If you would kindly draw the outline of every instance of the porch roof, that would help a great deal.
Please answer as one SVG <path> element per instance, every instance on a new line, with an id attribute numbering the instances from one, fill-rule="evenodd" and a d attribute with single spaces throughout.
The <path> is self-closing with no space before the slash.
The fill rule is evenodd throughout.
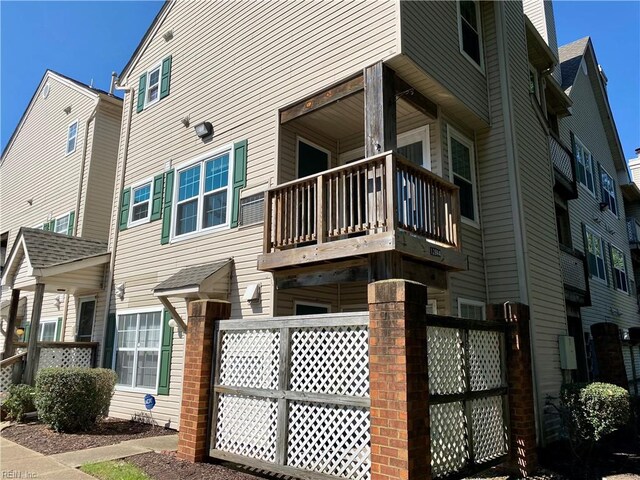
<path id="1" fill-rule="evenodd" d="M 196 297 L 203 295 L 221 293 L 228 294 L 230 276 L 233 259 L 229 258 L 221 261 L 206 264 L 191 266 L 183 268 L 157 285 L 153 290 L 154 296 L 189 297 Z"/>
<path id="2" fill-rule="evenodd" d="M 49 291 L 58 291 L 95 290 L 100 288 L 102 280 L 102 267 L 110 258 L 107 243 L 33 228 L 21 227 L 10 253 L 2 279 L 4 285 L 27 290 L 33 289 L 36 283 L 44 283 Z"/>

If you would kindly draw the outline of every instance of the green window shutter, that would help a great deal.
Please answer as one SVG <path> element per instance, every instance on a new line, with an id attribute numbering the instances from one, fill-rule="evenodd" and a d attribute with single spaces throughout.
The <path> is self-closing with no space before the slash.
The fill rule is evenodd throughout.
<path id="1" fill-rule="evenodd" d="M 49 226 L 49 222 L 44 222 L 42 226 L 42 230 L 48 231 L 50 230 Z"/>
<path id="2" fill-rule="evenodd" d="M 164 98 L 169 95 L 170 91 L 171 66 L 172 64 L 172 56 L 170 55 L 162 61 L 161 75 L 160 92 L 160 99 Z"/>
<path id="3" fill-rule="evenodd" d="M 62 317 L 58 317 L 57 321 L 56 332 L 56 341 L 62 341 L 64 340 L 64 336 L 62 330 L 62 322 L 63 318 Z"/>
<path id="4" fill-rule="evenodd" d="M 71 211 L 69 215 L 68 230 L 67 234 L 72 237 L 74 229 L 75 213 L 74 211 Z"/>
<path id="5" fill-rule="evenodd" d="M 30 323 L 27 323 L 24 328 L 24 332 L 23 339 L 24 342 L 28 342 L 29 340 L 31 326 Z"/>
<path id="6" fill-rule="evenodd" d="M 127 229 L 129 213 L 130 199 L 131 191 L 130 187 L 123 190 L 121 197 L 120 211 L 119 222 L 119 230 L 122 231 Z"/>
<path id="7" fill-rule="evenodd" d="M 234 161 L 233 184 L 233 191 L 230 227 L 238 227 L 240 195 L 240 190 L 246 186 L 247 153 L 247 141 L 243 140 L 234 144 Z"/>
<path id="8" fill-rule="evenodd" d="M 150 218 L 151 221 L 157 220 L 161 218 L 162 212 L 162 201 L 164 182 L 164 174 L 159 174 L 154 177 L 153 186 L 152 208 Z"/>
<path id="9" fill-rule="evenodd" d="M 174 180 L 175 170 L 170 170 L 165 173 L 165 190 L 162 213 L 161 244 L 168 244 L 170 239 L 171 229 L 171 218 L 173 194 Z"/>
<path id="10" fill-rule="evenodd" d="M 48 226 L 47 230 L 51 231 L 55 231 L 55 220 L 50 220 L 52 221 L 48 222 Z"/>
<path id="11" fill-rule="evenodd" d="M 115 313 L 110 313 L 108 316 L 107 323 L 106 336 L 104 340 L 103 365 L 104 368 L 112 368 L 113 362 L 114 349 L 114 345 L 116 325 L 116 317 Z"/>
<path id="12" fill-rule="evenodd" d="M 172 318 L 170 312 L 164 309 L 163 314 L 163 319 L 162 338 L 160 356 L 160 369 L 158 383 L 158 395 L 168 395 L 170 387 L 170 378 L 171 362 L 173 338 L 173 329 L 169 326 L 169 322 Z"/>
<path id="13" fill-rule="evenodd" d="M 144 108 L 146 92 L 146 84 L 147 74 L 145 73 L 139 77 L 139 83 L 137 103 L 137 112 L 140 113 Z"/>

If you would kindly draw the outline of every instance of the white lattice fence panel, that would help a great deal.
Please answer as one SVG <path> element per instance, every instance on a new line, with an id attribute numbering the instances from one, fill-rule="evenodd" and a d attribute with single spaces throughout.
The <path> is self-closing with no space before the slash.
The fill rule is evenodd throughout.
<path id="1" fill-rule="evenodd" d="M 368 409 L 354 407 L 304 402 L 290 402 L 289 409 L 288 465 L 303 469 L 355 480 L 370 479 L 370 419 Z"/>
<path id="2" fill-rule="evenodd" d="M 294 391 L 314 392 L 319 393 L 369 397 L 369 383 L 368 328 L 363 326 L 344 326 L 342 327 L 307 328 L 293 330 L 291 334 L 291 344 L 290 389 Z"/>
<path id="3" fill-rule="evenodd" d="M 469 345 L 469 359 L 470 381 L 471 391 L 483 390 L 500 387 L 502 384 L 502 371 L 501 366 L 502 362 L 501 349 L 501 333 L 492 331 L 483 331 L 471 330 L 468 337 Z"/>
<path id="4" fill-rule="evenodd" d="M 467 428 L 464 412 L 463 402 L 453 402 L 440 404 L 430 405 L 430 423 L 432 466 L 432 472 L 434 476 L 438 476 L 457 471 L 463 468 L 470 457 L 466 446 Z"/>
<path id="5" fill-rule="evenodd" d="M 3 366 L 0 370 L 0 392 L 6 392 L 12 384 L 12 376 L 13 372 L 14 364 Z"/>
<path id="6" fill-rule="evenodd" d="M 506 427 L 504 421 L 502 406 L 503 401 L 501 396 L 493 396 L 474 400 L 471 403 L 473 431 L 473 442 L 474 458 L 476 462 L 485 462 L 503 455 L 507 452 L 506 433 Z"/>
<path id="7" fill-rule="evenodd" d="M 276 462 L 277 414 L 277 401 L 272 399 L 221 394 L 219 397 L 215 448 L 236 454 L 269 462 Z"/>
<path id="8" fill-rule="evenodd" d="M 428 370 L 429 390 L 431 394 L 450 394 L 463 392 L 465 388 L 464 363 L 462 338 L 459 329 L 435 327 L 427 327 Z"/>
<path id="9" fill-rule="evenodd" d="M 69 348 L 64 347 L 54 347 L 52 348 L 41 348 L 38 361 L 38 369 L 50 367 L 92 367 L 92 348 L 73 347 Z"/>
<path id="10" fill-rule="evenodd" d="M 224 385 L 257 388 L 272 389 L 278 389 L 280 330 L 249 330 L 247 331 L 223 332 L 220 366 L 220 384 Z"/>

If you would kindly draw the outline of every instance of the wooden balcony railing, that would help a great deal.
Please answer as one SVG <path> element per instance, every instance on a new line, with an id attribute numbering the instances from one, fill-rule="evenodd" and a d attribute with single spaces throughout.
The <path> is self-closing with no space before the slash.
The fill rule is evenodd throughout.
<path id="1" fill-rule="evenodd" d="M 630 244 L 631 248 L 640 248 L 640 223 L 637 219 L 633 218 L 629 218 L 627 221 L 627 231 Z"/>
<path id="2" fill-rule="evenodd" d="M 570 149 L 567 148 L 554 133 L 549 133 L 549 146 L 550 154 L 556 176 L 556 187 L 559 187 L 566 194 L 569 199 L 577 198 L 576 169 L 574 156 Z"/>
<path id="3" fill-rule="evenodd" d="M 281 185 L 266 191 L 266 201 L 264 254 L 289 248 L 335 241 L 351 237 L 393 231 L 397 229 L 405 230 L 426 238 L 445 247 L 460 251 L 459 230 L 460 217 L 458 187 L 427 170 L 413 164 L 397 154 L 388 153 L 355 162 Z"/>

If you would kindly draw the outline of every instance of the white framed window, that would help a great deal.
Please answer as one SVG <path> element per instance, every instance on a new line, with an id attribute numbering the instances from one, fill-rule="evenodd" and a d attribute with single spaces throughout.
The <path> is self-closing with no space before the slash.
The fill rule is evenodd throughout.
<path id="1" fill-rule="evenodd" d="M 113 367 L 118 376 L 117 388 L 123 390 L 128 389 L 156 393 L 159 374 L 162 327 L 162 310 L 154 309 L 149 310 L 123 311 L 117 313 L 115 337 L 114 341 L 115 351 Z"/>
<path id="2" fill-rule="evenodd" d="M 429 125 L 425 125 L 397 135 L 397 147 L 398 152 L 413 163 L 422 166 L 431 171 Z M 340 154 L 339 156 L 340 164 L 343 165 L 364 158 L 364 147 L 360 147 Z"/>
<path id="3" fill-rule="evenodd" d="M 161 67 L 161 64 L 157 64 L 148 71 L 147 72 L 145 102 L 144 104 L 145 108 L 156 103 L 159 99 L 160 95 Z"/>
<path id="4" fill-rule="evenodd" d="M 607 205 L 610 212 L 617 217 L 618 216 L 617 205 L 617 199 L 615 191 L 615 183 L 612 177 L 606 172 L 604 168 L 600 167 L 602 193 L 602 197 L 603 203 Z"/>
<path id="5" fill-rule="evenodd" d="M 233 146 L 229 145 L 201 157 L 187 164 L 176 169 L 172 236 L 173 239 L 185 238 L 203 232 L 215 231 L 229 226 L 231 199 L 231 189 L 228 184 L 232 177 L 233 155 Z"/>
<path id="6" fill-rule="evenodd" d="M 68 234 L 70 217 L 70 213 L 68 213 L 55 219 L 54 228 L 54 233 Z"/>
<path id="7" fill-rule="evenodd" d="M 57 319 L 49 319 L 45 320 L 41 320 L 38 330 L 38 334 L 37 339 L 42 342 L 51 342 L 56 341 L 57 335 Z"/>
<path id="8" fill-rule="evenodd" d="M 448 142 L 450 178 L 453 183 L 459 187 L 460 203 L 460 212 L 464 222 L 465 218 L 473 225 L 478 226 L 477 209 L 477 192 L 475 166 L 474 145 L 472 141 L 458 132 L 450 126 L 447 127 Z"/>
<path id="9" fill-rule="evenodd" d="M 76 120 L 68 126 L 68 133 L 66 147 L 66 154 L 68 155 L 75 152 L 77 143 L 78 129 L 78 121 Z"/>
<path id="10" fill-rule="evenodd" d="M 151 207 L 152 181 L 147 179 L 145 182 L 131 187 L 131 206 L 129 210 L 128 226 L 133 226 L 148 222 L 150 218 Z"/>
<path id="11" fill-rule="evenodd" d="M 578 138 L 574 135 L 574 154 L 576 162 L 576 171 L 579 183 L 585 188 L 595 197 L 595 185 L 594 176 L 593 159 L 590 151 L 582 144 Z"/>
<path id="12" fill-rule="evenodd" d="M 461 53 L 471 61 L 471 63 L 484 72 L 482 37 L 480 15 L 480 6 L 479 1 L 469 0 L 458 0 L 457 4 L 459 43 Z"/>
<path id="13" fill-rule="evenodd" d="M 614 282 L 615 288 L 623 292 L 628 293 L 629 291 L 628 278 L 626 270 L 626 261 L 623 252 L 615 246 L 611 245 L 611 258 L 614 276 Z"/>
<path id="14" fill-rule="evenodd" d="M 486 306 L 484 302 L 461 298 L 458 298 L 458 317 L 479 320 L 486 320 Z"/>
<path id="15" fill-rule="evenodd" d="M 606 282 L 605 262 L 604 255 L 604 246 L 601 237 L 589 228 L 587 226 L 585 235 L 587 244 L 585 249 L 587 257 L 589 272 L 592 278 L 595 278 Z"/>
<path id="16" fill-rule="evenodd" d="M 529 82 L 530 80 L 529 90 L 530 94 L 534 94 L 539 103 L 540 99 L 540 94 L 539 75 L 536 69 L 529 63 Z"/>

